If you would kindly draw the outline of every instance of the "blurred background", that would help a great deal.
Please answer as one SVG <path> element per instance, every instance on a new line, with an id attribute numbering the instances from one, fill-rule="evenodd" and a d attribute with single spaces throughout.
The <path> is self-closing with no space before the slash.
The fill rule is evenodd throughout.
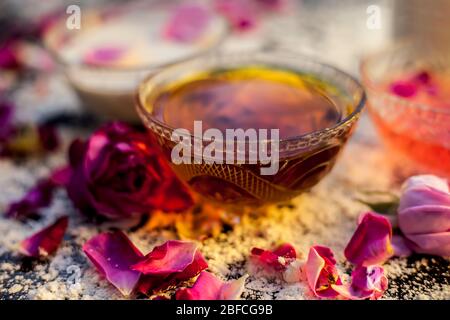
<path id="1" fill-rule="evenodd" d="M 415 0 L 291 0 L 292 6 L 284 12 L 279 12 L 264 18 L 256 33 L 242 40 L 247 45 L 259 39 L 276 41 L 292 48 L 299 49 L 312 54 L 317 54 L 330 62 L 355 73 L 360 55 L 372 50 L 379 48 L 389 42 L 396 41 L 406 38 L 413 38 L 420 41 L 426 41 L 441 45 L 450 45 L 450 21 L 447 16 L 450 12 L 450 0 L 433 0 L 429 1 Z M 94 6 L 119 5 L 131 1 L 117 0 L 48 0 L 44 1 L 32 0 L 1 0 L 0 5 L 0 38 L 6 38 L 11 25 L 21 25 L 36 21 L 52 12 L 59 9 L 63 10 L 70 5 L 78 5 L 82 11 Z M 380 24 L 370 28 L 368 19 L 379 8 Z M 193 2 L 168 0 L 164 2 Z M 142 21 L 142 26 L 149 22 Z M 147 0 L 149 3 L 158 1 Z"/>
<path id="2" fill-rule="evenodd" d="M 276 45 L 305 52 L 359 77 L 359 66 L 361 57 L 391 44 L 400 42 L 406 39 L 445 47 L 450 45 L 450 20 L 446 17 L 450 10 L 450 1 L 446 0 L 300 0 L 283 1 L 271 0 L 244 0 L 239 3 L 261 2 L 268 8 L 276 8 L 258 16 L 255 26 L 247 21 L 252 26 L 243 30 L 231 30 L 225 40 L 217 43 L 219 50 Z M 1 0 L 0 5 L 0 48 L 8 44 L 16 33 L 25 34 L 25 40 L 31 42 L 36 50 L 26 50 L 21 56 L 25 63 L 40 71 L 48 81 L 39 88 L 46 91 L 46 95 L 38 96 L 20 93 L 13 97 L 21 107 L 17 112 L 26 118 L 35 117 L 28 114 L 28 105 L 32 102 L 35 110 L 51 111 L 57 101 L 59 111 L 77 109 L 82 105 L 108 104 L 112 111 L 106 116 L 136 121 L 135 115 L 123 114 L 113 108 L 114 103 L 119 110 L 123 104 L 132 104 L 130 95 L 118 94 L 111 98 L 111 93 L 119 93 L 114 85 L 130 80 L 123 74 L 103 73 L 99 75 L 85 68 L 77 74 L 73 70 L 54 61 L 54 56 L 44 57 L 50 46 L 43 44 L 44 34 L 42 25 L 52 17 L 67 16 L 66 10 L 69 5 L 78 5 L 81 10 L 81 30 L 75 30 L 63 35 L 68 37 L 79 32 L 83 32 L 87 12 L 92 8 L 119 7 L 125 4 L 129 5 L 132 1 L 110 0 L 48 0 L 44 1 L 30 0 Z M 79 83 L 80 79 L 91 79 L 98 82 L 112 84 L 106 99 L 85 89 L 84 84 Z M 14 75 L 0 68 L 0 93 L 12 95 L 9 90 L 12 84 L 24 86 L 23 80 L 18 84 Z M 140 79 L 151 71 L 145 69 L 139 74 L 125 75 L 132 78 L 131 86 L 136 86 Z M 157 3 L 172 4 L 189 3 L 193 1 L 149 1 L 141 1 L 148 4 Z M 215 6 L 217 1 L 226 7 L 227 0 L 202 0 L 193 2 L 200 2 Z M 143 19 L 139 23 L 142 28 L 154 28 L 152 19 Z M 106 111 L 97 108 L 86 109 L 100 116 Z M 167 49 L 165 53 L 175 55 L 177 48 Z M 70 81 L 67 85 L 67 74 Z"/>

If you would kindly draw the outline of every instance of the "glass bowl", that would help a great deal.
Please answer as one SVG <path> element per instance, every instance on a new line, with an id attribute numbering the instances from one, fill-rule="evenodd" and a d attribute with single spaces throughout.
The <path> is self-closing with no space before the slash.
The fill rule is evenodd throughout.
<path id="1" fill-rule="evenodd" d="M 172 66 L 147 79 L 141 83 L 137 99 L 137 110 L 144 123 L 158 143 L 177 175 L 199 195 L 221 206 L 238 208 L 247 207 L 256 207 L 288 200 L 308 190 L 321 180 L 332 168 L 338 155 L 352 133 L 355 124 L 365 103 L 365 93 L 360 84 L 349 75 L 333 67 L 326 65 L 294 52 L 272 48 L 248 51 L 221 53 L 213 53 Z M 167 125 L 160 117 L 154 107 L 155 100 L 165 88 L 178 81 L 187 81 L 196 75 L 211 71 L 221 72 L 247 66 L 262 66 L 293 71 L 317 77 L 338 90 L 345 97 L 346 105 L 342 107 L 340 121 L 330 127 L 298 136 L 285 137 L 279 140 L 279 171 L 273 175 L 260 175 L 261 163 L 251 164 L 227 164 L 202 162 L 198 164 L 174 164 L 171 160 L 171 152 L 176 143 L 170 139 L 176 128 Z M 192 145 L 201 142 L 205 147 L 212 140 L 201 140 L 197 135 L 185 134 L 186 141 Z M 219 150 L 223 153 L 223 160 L 231 152 L 234 159 L 239 150 Z M 273 143 L 268 139 L 262 143 Z M 196 158 L 195 152 L 189 156 Z"/>
<path id="2" fill-rule="evenodd" d="M 224 20 L 211 12 L 213 17 L 203 35 L 197 40 L 190 42 L 180 42 L 167 40 L 162 36 L 164 27 L 173 9 L 180 1 L 133 1 L 122 4 L 117 4 L 99 8 L 95 7 L 83 9 L 80 29 L 69 29 L 66 25 L 66 14 L 50 26 L 44 35 L 44 43 L 47 48 L 61 65 L 71 85 L 81 100 L 82 104 L 87 110 L 105 119 L 117 119 L 135 122 L 140 122 L 134 107 L 134 98 L 136 89 L 141 81 L 147 76 L 171 64 L 185 60 L 202 54 L 219 46 L 228 34 L 228 28 Z M 107 50 L 118 50 L 114 48 L 126 48 L 126 57 L 119 63 L 105 63 L 101 61 L 86 61 L 85 56 L 99 48 L 107 48 Z"/>
<path id="3" fill-rule="evenodd" d="M 425 96 L 426 100 L 422 98 L 418 100 L 417 94 L 407 97 L 392 93 L 392 84 L 399 79 L 406 78 L 413 74 L 422 75 L 427 74 L 426 79 L 437 74 L 444 77 L 450 84 L 450 52 L 439 49 L 431 45 L 418 44 L 411 42 L 405 42 L 372 54 L 364 58 L 361 65 L 362 82 L 366 89 L 368 97 L 368 108 L 372 119 L 379 133 L 393 157 L 402 166 L 406 165 L 415 171 L 421 171 L 450 177 L 450 94 L 445 105 L 432 104 L 435 88 L 430 87 L 429 97 Z"/>

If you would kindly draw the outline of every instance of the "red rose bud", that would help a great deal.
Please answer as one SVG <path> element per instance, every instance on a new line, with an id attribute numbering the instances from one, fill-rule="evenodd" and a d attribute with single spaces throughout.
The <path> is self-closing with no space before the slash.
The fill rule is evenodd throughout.
<path id="1" fill-rule="evenodd" d="M 118 219 L 147 213 L 155 209 L 165 211 L 182 211 L 192 206 L 193 202 L 191 195 L 181 182 L 175 176 L 157 148 L 146 134 L 136 130 L 122 123 L 115 122 L 106 125 L 94 132 L 87 142 L 76 141 L 72 143 L 69 152 L 69 157 L 72 173 L 67 186 L 68 194 L 76 207 L 84 214 L 93 215 L 97 214 L 110 219 Z"/>

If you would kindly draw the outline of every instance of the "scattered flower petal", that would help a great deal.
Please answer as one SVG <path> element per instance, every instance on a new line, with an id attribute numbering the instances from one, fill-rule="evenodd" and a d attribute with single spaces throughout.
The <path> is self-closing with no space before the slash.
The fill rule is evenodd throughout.
<path id="1" fill-rule="evenodd" d="M 310 249 L 305 267 L 305 273 L 310 288 L 317 297 L 330 298 L 338 296 L 338 293 L 333 289 L 333 285 L 341 285 L 342 283 L 336 267 L 336 261 L 332 252 L 329 248 L 322 246 L 314 246 Z"/>
<path id="2" fill-rule="evenodd" d="M 129 296 L 138 283 L 141 273 L 130 268 L 142 259 L 143 255 L 133 244 L 123 232 L 118 231 L 113 233 L 102 233 L 92 238 L 83 245 L 83 250 L 88 257 L 100 273 L 104 275 L 108 281 L 116 287 L 124 296 Z"/>
<path id="3" fill-rule="evenodd" d="M 388 280 L 384 273 L 384 269 L 380 266 L 367 266 L 369 267 L 358 266 L 352 273 L 352 280 L 350 285 L 345 284 L 343 285 L 332 285 L 333 289 L 340 294 L 343 298 L 354 300 L 370 299 L 375 300 L 381 297 L 388 286 Z"/>
<path id="4" fill-rule="evenodd" d="M 344 251 L 346 259 L 356 265 L 367 266 L 383 263 L 393 255 L 393 250 L 391 245 L 392 233 L 392 229 L 391 224 L 387 218 L 378 214 L 369 212 L 360 215 L 359 224 L 356 230 Z"/>
<path id="5" fill-rule="evenodd" d="M 55 222 L 29 237 L 21 242 L 21 252 L 25 255 L 31 257 L 37 258 L 41 256 L 46 256 L 51 254 L 55 252 L 59 246 L 62 240 L 68 225 L 68 217 L 65 216 L 60 218 Z"/>
<path id="6" fill-rule="evenodd" d="M 257 248 L 252 248 L 251 253 L 252 257 L 255 258 L 261 264 L 267 268 L 272 269 L 279 271 L 285 270 L 290 263 L 296 259 L 297 255 L 294 247 L 288 243 L 281 245 L 273 251 Z"/>
<path id="7" fill-rule="evenodd" d="M 207 8 L 201 5 L 193 3 L 187 3 L 176 6 L 174 11 L 170 17 L 164 29 L 164 35 L 167 39 L 182 42 L 189 42 L 194 41 L 200 37 L 204 33 L 207 28 L 211 18 L 210 13 Z"/>
<path id="8" fill-rule="evenodd" d="M 183 288 L 176 291 L 176 300 L 238 300 L 242 294 L 247 276 L 244 276 L 236 280 L 225 282 L 219 279 L 210 272 L 202 271 L 194 284 L 191 288 Z"/>
<path id="9" fill-rule="evenodd" d="M 6 217 L 20 219 L 36 215 L 38 210 L 45 207 L 49 206 L 53 198 L 53 192 L 55 188 L 55 185 L 51 179 L 45 179 L 38 182 L 36 186 L 29 190 L 21 200 L 11 203 L 5 213 Z"/>
<path id="10" fill-rule="evenodd" d="M 153 292 L 192 278 L 208 267 L 207 263 L 200 252 L 196 243 L 184 241 L 170 240 L 163 244 L 156 247 L 139 262 L 130 267 L 134 270 L 140 272 L 146 276 L 142 278 L 138 289 L 143 293 L 148 294 Z"/>

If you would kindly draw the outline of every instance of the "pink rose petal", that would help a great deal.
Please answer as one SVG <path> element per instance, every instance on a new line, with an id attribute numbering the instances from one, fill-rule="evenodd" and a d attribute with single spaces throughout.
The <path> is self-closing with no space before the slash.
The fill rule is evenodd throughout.
<path id="1" fill-rule="evenodd" d="M 157 291 L 190 279 L 197 275 L 209 266 L 198 249 L 198 245 L 192 242 L 174 240 L 170 240 L 165 243 L 156 247 L 139 262 L 130 267 L 133 269 L 140 272 L 144 275 L 141 279 L 139 289 L 142 293 L 147 294 Z"/>
<path id="2" fill-rule="evenodd" d="M 130 268 L 142 259 L 143 255 L 133 244 L 123 232 L 119 231 L 113 233 L 102 233 L 92 238 L 83 245 L 83 250 L 88 257 L 95 266 L 99 272 L 103 274 L 109 282 L 115 286 L 124 296 L 129 296 L 138 283 L 141 273 Z"/>
<path id="3" fill-rule="evenodd" d="M 338 294 L 332 287 L 332 285 L 341 285 L 342 283 L 335 265 L 336 263 L 333 253 L 329 248 L 322 246 L 314 246 L 310 249 L 305 267 L 305 271 L 308 283 L 310 288 L 317 297 L 330 298 L 336 297 Z"/>
<path id="4" fill-rule="evenodd" d="M 399 211 L 398 218 L 399 226 L 404 234 L 421 234 L 445 232 L 450 230 L 450 206 L 430 205 L 424 205 L 412 207 Z"/>
<path id="5" fill-rule="evenodd" d="M 175 9 L 164 28 L 164 36 L 168 39 L 183 42 L 187 42 L 194 41 L 200 37 L 206 30 L 211 19 L 211 15 L 207 8 L 201 5 L 193 3 L 186 3 L 178 6 Z"/>
<path id="6" fill-rule="evenodd" d="M 40 256 L 44 256 L 49 255 L 55 252 L 59 246 L 62 240 L 68 225 L 68 219 L 66 216 L 58 219 L 52 224 L 46 227 L 38 232 L 27 238 L 21 242 L 21 252 L 26 255 L 32 257 L 38 258 Z"/>
<path id="7" fill-rule="evenodd" d="M 5 214 L 6 217 L 20 219 L 36 215 L 39 209 L 49 206 L 53 198 L 53 194 L 56 184 L 50 179 L 44 179 L 36 183 L 38 184 L 28 191 L 23 198 L 17 201 L 10 204 Z"/>
<path id="8" fill-rule="evenodd" d="M 257 23 L 257 18 L 256 9 L 251 1 L 233 0 L 215 0 L 215 7 L 217 11 L 225 17 L 233 28 L 238 31 L 244 31 L 249 30 L 255 27 Z"/>
<path id="9" fill-rule="evenodd" d="M 296 259 L 296 252 L 294 247 L 287 243 L 281 245 L 273 251 L 258 248 L 254 248 L 251 250 L 251 254 L 254 259 L 255 257 L 257 261 L 267 268 L 276 270 L 281 271 L 286 269 L 287 265 Z"/>
<path id="10" fill-rule="evenodd" d="M 446 257 L 450 257 L 450 231 L 445 232 L 425 234 L 408 234 L 407 237 L 409 241 L 409 245 L 413 251 L 419 253 L 435 255 Z"/>
<path id="11" fill-rule="evenodd" d="M 391 245 L 392 233 L 392 228 L 389 220 L 385 217 L 375 213 L 368 212 L 361 215 L 359 224 L 356 230 L 344 251 L 346 259 L 356 265 L 367 266 L 383 263 L 393 255 L 393 250 Z"/>
<path id="12" fill-rule="evenodd" d="M 194 285 L 190 288 L 185 288 L 179 289 L 176 293 L 176 300 L 235 300 L 239 299 L 243 291 L 245 282 L 246 276 L 227 282 L 222 281 L 209 272 L 204 271 L 201 272 Z"/>
<path id="13" fill-rule="evenodd" d="M 390 85 L 390 91 L 396 95 L 404 98 L 408 98 L 412 97 L 416 95 L 418 90 L 418 86 L 414 82 L 406 81 L 396 81 Z"/>
<path id="14" fill-rule="evenodd" d="M 372 266 L 364 267 L 358 266 L 352 273 L 352 280 L 351 284 L 339 285 L 332 285 L 333 289 L 337 292 L 344 298 L 352 300 L 356 300 L 369 299 L 374 300 L 381 297 L 388 286 L 388 280 L 384 274 L 384 269 L 380 266 Z"/>

